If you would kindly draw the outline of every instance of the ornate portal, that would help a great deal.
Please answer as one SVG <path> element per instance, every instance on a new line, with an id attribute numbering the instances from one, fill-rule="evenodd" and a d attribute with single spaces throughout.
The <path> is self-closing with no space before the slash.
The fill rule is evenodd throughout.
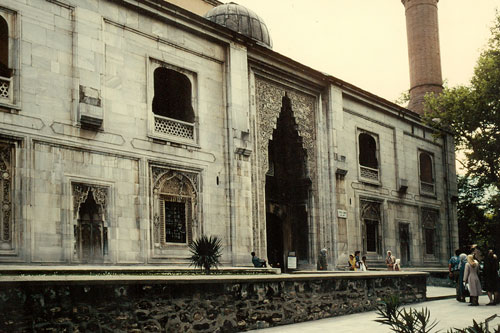
<path id="1" fill-rule="evenodd" d="M 193 238 L 193 230 L 197 225 L 197 208 L 198 178 L 197 174 L 157 167 L 152 167 L 153 181 L 153 242 L 155 248 L 165 248 L 170 244 L 188 244 Z"/>

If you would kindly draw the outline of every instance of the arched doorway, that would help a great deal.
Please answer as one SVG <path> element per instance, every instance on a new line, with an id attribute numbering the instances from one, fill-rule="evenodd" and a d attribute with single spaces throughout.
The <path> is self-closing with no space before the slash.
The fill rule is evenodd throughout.
<path id="1" fill-rule="evenodd" d="M 290 99 L 285 95 L 282 100 L 282 108 L 272 138 L 268 145 L 269 169 L 266 175 L 266 225 L 268 257 L 270 264 L 280 264 L 281 269 L 286 270 L 286 257 L 290 254 L 296 254 L 299 264 L 308 260 L 309 233 L 307 211 L 311 182 L 307 175 L 306 167 L 307 155 L 302 143 L 302 139 L 297 132 L 297 125 L 293 116 Z"/>

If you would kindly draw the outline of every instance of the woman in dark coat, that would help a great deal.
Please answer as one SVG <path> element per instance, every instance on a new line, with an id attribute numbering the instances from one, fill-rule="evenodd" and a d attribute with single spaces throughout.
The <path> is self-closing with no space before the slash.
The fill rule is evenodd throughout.
<path id="1" fill-rule="evenodd" d="M 490 302 L 486 305 L 493 305 L 497 304 L 499 300 L 498 289 L 498 274 L 499 264 L 497 256 L 494 254 L 493 250 L 490 249 L 485 260 L 484 265 L 484 276 L 485 290 L 487 291 Z"/>

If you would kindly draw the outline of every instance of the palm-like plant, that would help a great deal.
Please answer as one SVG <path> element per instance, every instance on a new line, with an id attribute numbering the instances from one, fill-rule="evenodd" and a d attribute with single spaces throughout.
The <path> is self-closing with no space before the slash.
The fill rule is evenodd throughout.
<path id="1" fill-rule="evenodd" d="M 213 267 L 217 268 L 220 264 L 219 260 L 222 255 L 222 249 L 221 240 L 218 236 L 213 236 L 207 237 L 206 235 L 202 235 L 202 236 L 195 240 L 189 244 L 189 248 L 192 255 L 190 259 L 192 264 L 196 268 L 204 269 L 206 274 L 210 274 L 210 269 Z"/>

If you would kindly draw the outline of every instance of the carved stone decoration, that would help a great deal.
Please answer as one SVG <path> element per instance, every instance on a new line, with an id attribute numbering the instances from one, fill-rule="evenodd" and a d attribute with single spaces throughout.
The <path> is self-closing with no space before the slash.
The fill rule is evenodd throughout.
<path id="1" fill-rule="evenodd" d="M 197 173 L 192 173 L 158 167 L 152 167 L 153 216 L 152 227 L 152 234 L 155 248 L 166 248 L 169 241 L 168 237 L 169 233 L 173 233 L 180 239 L 185 240 L 188 244 L 192 239 L 193 235 L 193 231 L 198 225 L 198 184 L 199 182 Z M 166 212 L 172 212 L 175 216 L 167 216 L 165 209 L 167 205 L 170 209 Z M 185 224 L 181 223 L 185 218 Z"/>
<path id="2" fill-rule="evenodd" d="M 369 201 L 361 200 L 361 218 L 364 219 L 374 220 L 379 221 L 381 217 L 380 214 L 380 203 L 378 202 Z"/>
<path id="3" fill-rule="evenodd" d="M 276 129 L 277 122 L 282 106 L 282 100 L 283 96 L 287 95 L 291 102 L 293 114 L 298 127 L 298 134 L 302 138 L 303 146 L 307 153 L 307 170 L 314 189 L 316 185 L 316 141 L 315 110 L 316 99 L 312 96 L 276 84 L 272 84 L 265 80 L 256 78 L 256 91 L 258 132 L 258 155 L 262 180 L 265 179 L 265 173 L 269 170 L 268 159 L 268 144 L 272 137 L 274 129 Z"/>
<path id="4" fill-rule="evenodd" d="M 100 208 L 100 212 L 104 218 L 105 217 L 106 207 L 108 199 L 108 193 L 109 189 L 106 187 L 77 183 L 73 183 L 73 214 L 75 219 L 79 218 L 78 217 L 78 212 L 81 205 L 83 203 L 87 200 L 88 194 L 91 193 L 93 198 L 96 203 Z"/>
<path id="5" fill-rule="evenodd" d="M 90 189 L 91 188 L 87 186 L 82 184 L 73 184 L 73 215 L 75 220 L 78 216 L 78 213 L 80 205 L 86 201 Z"/>
<path id="6" fill-rule="evenodd" d="M 14 148 L 12 144 L 4 143 L 0 143 L 0 182 L 1 186 L 0 191 L 0 228 L 0 242 L 1 248 L 10 248 L 12 245 L 12 195 L 13 183 L 12 185 L 13 177 L 12 175 L 13 171 L 12 165 L 13 159 L 13 154 Z"/>
<path id="7" fill-rule="evenodd" d="M 277 123 L 283 104 L 283 98 L 285 95 L 290 99 L 292 114 L 297 125 L 298 134 L 302 140 L 302 147 L 306 153 L 306 160 L 305 158 L 307 176 L 311 181 L 311 188 L 313 195 L 313 199 L 317 200 L 317 174 L 316 117 L 316 107 L 317 101 L 314 96 L 272 82 L 256 76 L 255 81 L 256 111 L 257 115 L 256 120 L 256 161 L 258 166 L 257 170 L 259 182 L 256 185 L 256 208 L 260 213 L 255 214 L 254 227 L 254 239 L 258 244 L 260 251 L 265 251 L 264 247 L 266 236 L 266 230 L 263 217 L 266 209 L 265 186 L 266 174 L 269 170 L 268 145 L 273 136 L 273 131 L 277 128 Z"/>
<path id="8" fill-rule="evenodd" d="M 437 219 L 438 215 L 437 211 L 429 209 L 422 209 L 422 224 L 423 228 L 428 229 L 435 229 L 436 227 Z"/>

